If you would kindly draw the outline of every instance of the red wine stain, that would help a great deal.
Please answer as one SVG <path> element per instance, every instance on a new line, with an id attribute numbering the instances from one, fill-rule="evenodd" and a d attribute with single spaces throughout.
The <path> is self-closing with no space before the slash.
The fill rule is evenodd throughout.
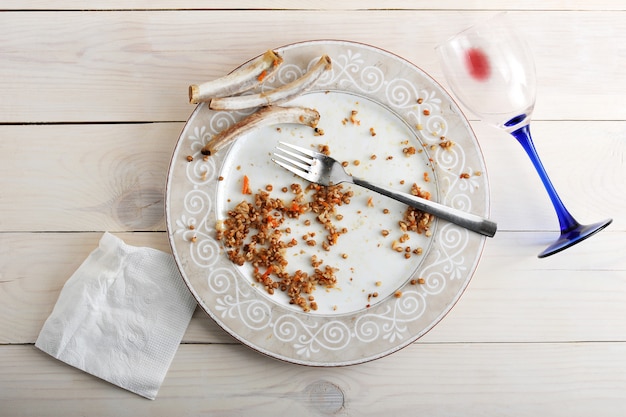
<path id="1" fill-rule="evenodd" d="M 489 78 L 491 71 L 489 61 L 486 54 L 481 50 L 476 48 L 472 48 L 466 52 L 466 64 L 468 68 L 470 75 L 477 80 L 484 81 Z"/>

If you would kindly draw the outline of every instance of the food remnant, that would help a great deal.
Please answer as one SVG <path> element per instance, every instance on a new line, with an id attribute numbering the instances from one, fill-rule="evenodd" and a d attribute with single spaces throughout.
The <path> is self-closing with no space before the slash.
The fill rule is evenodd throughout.
<path id="1" fill-rule="evenodd" d="M 357 110 L 352 110 L 351 113 L 350 119 L 349 119 L 352 124 L 356 125 L 360 125 L 360 120 L 356 119 L 358 112 Z"/>
<path id="2" fill-rule="evenodd" d="M 322 261 L 315 256 L 311 257 L 312 271 L 288 271 L 287 250 L 299 244 L 294 238 L 283 238 L 289 228 L 282 230 L 283 224 L 287 219 L 299 219 L 302 214 L 310 213 L 324 227 L 325 233 L 321 245 L 326 251 L 336 244 L 340 235 L 347 233 L 347 228 L 338 229 L 331 220 L 336 217 L 336 207 L 348 203 L 353 194 L 351 190 L 343 190 L 342 185 L 326 187 L 311 183 L 303 190 L 299 184 L 292 184 L 293 199 L 289 202 L 271 197 L 269 191 L 261 190 L 251 197 L 253 201 L 243 200 L 227 213 L 227 218 L 216 225 L 216 236 L 225 246 L 228 257 L 234 263 L 241 266 L 248 262 L 253 268 L 253 279 L 270 295 L 279 290 L 287 294 L 290 304 L 298 306 L 305 312 L 319 309 L 312 292 L 318 287 L 333 288 L 337 285 L 336 269 L 329 265 L 322 267 Z M 315 232 L 310 232 L 301 237 L 309 247 L 318 246 Z M 244 176 L 243 195 L 249 195 L 250 185 L 248 177 Z M 305 223 L 311 224 L 309 218 Z"/>
<path id="3" fill-rule="evenodd" d="M 242 183 L 242 194 L 247 195 L 253 194 L 252 193 L 250 189 L 249 179 L 247 175 L 244 175 Z"/>
<path id="4" fill-rule="evenodd" d="M 409 156 L 414 155 L 418 152 L 417 151 L 415 147 L 411 146 L 412 147 L 404 147 L 402 151 L 405 156 Z"/>
<path id="5" fill-rule="evenodd" d="M 265 77 L 274 73 L 283 60 L 276 52 L 269 50 L 266 53 L 252 60 L 249 64 L 244 66 L 228 75 L 211 81 L 199 84 L 194 84 L 189 86 L 189 103 L 196 104 L 217 97 L 222 97 L 231 96 L 251 89 L 258 85 Z"/>
<path id="6" fill-rule="evenodd" d="M 318 310 L 319 306 L 313 293 L 316 289 L 323 288 L 329 291 L 337 287 L 336 269 L 331 265 L 323 265 L 325 261 L 312 254 L 309 267 L 293 271 L 294 267 L 290 268 L 287 253 L 289 249 L 298 252 L 296 246 L 300 245 L 299 254 L 307 254 L 306 247 L 319 248 L 327 252 L 336 245 L 340 236 L 349 232 L 346 227 L 339 228 L 333 222 L 343 220 L 343 215 L 336 212 L 337 207 L 349 203 L 354 194 L 340 185 L 326 187 L 311 183 L 304 187 L 296 183 L 276 189 L 289 196 L 285 200 L 270 196 L 275 187 L 270 183 L 253 194 L 248 176 L 243 175 L 241 191 L 245 198 L 227 213 L 226 219 L 216 224 L 216 236 L 224 245 L 229 259 L 238 266 L 248 264 L 252 266 L 253 285 L 261 287 L 270 295 L 280 291 L 286 294 L 290 303 L 306 312 Z M 431 236 L 430 226 L 434 216 L 408 206 L 397 223 L 401 233 L 391 239 L 391 249 L 409 260 L 414 255 L 422 255 L 422 248 L 407 246 L 411 232 Z M 291 229 L 285 224 L 290 218 L 307 227 L 316 222 L 323 226 L 323 233 L 307 232 L 298 239 L 293 237 Z M 415 155 L 418 151 L 408 140 L 402 140 L 401 149 L 405 156 Z M 430 200 L 430 194 L 414 183 L 411 187 L 411 194 Z M 349 117 L 342 120 L 343 124 L 360 125 L 357 110 L 352 110 Z M 321 144 L 316 147 L 323 155 L 331 155 L 328 144 Z M 450 147 L 453 143 L 441 136 L 440 147 Z M 315 136 L 322 136 L 325 131 L 312 124 Z M 385 229 L 380 232 L 383 239 L 392 234 L 392 230 Z M 349 253 L 340 252 L 335 259 L 348 259 Z M 368 308 L 372 298 L 378 297 L 378 292 L 368 294 Z M 367 207 L 374 207 L 373 197 L 367 198 Z M 424 171 L 423 180 L 430 183 L 429 173 Z M 424 279 L 411 279 L 411 284 L 423 283 Z M 370 136 L 376 136 L 375 127 L 369 127 Z M 402 297 L 402 291 L 396 291 L 392 294 L 397 298 Z M 340 164 L 345 168 L 350 165 L 349 161 L 344 161 Z M 358 167 L 361 162 L 356 158 L 352 164 Z M 378 159 L 376 154 L 370 154 L 370 160 Z M 431 110 L 423 109 L 423 114 L 428 116 Z M 391 210 L 384 208 L 381 213 L 389 214 Z M 377 287 L 383 286 L 381 281 L 375 281 Z M 394 156 L 388 155 L 384 158 L 391 161 Z M 417 123 L 416 128 L 422 131 L 422 125 Z M 422 104 L 424 100 L 419 97 L 418 104 Z M 337 305 L 333 305 L 331 310 L 337 310 Z"/>
<path id="7" fill-rule="evenodd" d="M 317 110 L 303 107 L 281 106 L 270 106 L 261 107 L 261 108 L 255 112 L 246 116 L 227 128 L 219 132 L 210 139 L 201 150 L 201 154 L 209 156 L 213 155 L 216 151 L 233 142 L 243 135 L 261 127 L 275 125 L 283 123 L 296 123 L 306 125 L 312 128 L 316 127 L 321 116 Z"/>
<path id="8" fill-rule="evenodd" d="M 446 140 L 442 142 L 438 145 L 442 148 L 447 149 L 453 148 L 452 147 L 454 146 L 454 142 L 453 142 L 449 140 Z"/>
<path id="9" fill-rule="evenodd" d="M 432 233 L 430 229 L 430 226 L 434 217 L 433 215 L 422 211 L 412 207 L 407 207 L 404 213 L 402 220 L 398 222 L 399 226 L 403 233 L 399 240 L 394 240 L 392 243 L 392 249 L 398 252 L 404 252 L 405 250 L 399 244 L 409 239 L 407 232 L 414 232 L 419 234 L 423 234 L 427 237 L 430 237 Z M 411 194 L 422 198 L 429 199 L 431 197 L 430 193 L 421 189 L 418 185 L 414 183 L 411 188 Z M 421 249 L 418 250 L 420 251 L 412 253 L 418 254 L 422 253 Z"/>

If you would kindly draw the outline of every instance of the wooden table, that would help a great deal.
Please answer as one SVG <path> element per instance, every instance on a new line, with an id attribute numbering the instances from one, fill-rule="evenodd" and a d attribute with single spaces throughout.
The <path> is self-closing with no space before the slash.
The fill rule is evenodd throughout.
<path id="1" fill-rule="evenodd" d="M 622 416 L 626 414 L 626 203 L 623 193 L 626 174 L 626 2 L 605 0 L 468 2 L 460 0 L 424 1 L 268 1 L 232 0 L 40 1 L 4 0 L 0 17 L 0 362 L 0 416 L 158 415 L 265 416 L 383 415 L 474 416 Z M 613 217 L 615 222 L 604 232 L 556 256 L 540 260 L 535 256 L 559 234 L 555 214 L 538 177 L 520 146 L 503 133 L 471 118 L 485 157 L 491 184 L 492 216 L 500 224 L 497 236 L 487 242 L 482 260 L 464 296 L 447 317 L 421 340 L 388 357 L 361 365 L 327 369 L 304 367 L 269 359 L 234 341 L 201 311 L 195 313 L 156 400 L 151 402 L 64 364 L 38 351 L 33 344 L 66 279 L 95 247 L 104 231 L 110 231 L 130 244 L 169 250 L 163 207 L 167 168 L 176 140 L 193 107 L 187 101 L 188 84 L 218 77 L 263 51 L 292 42 L 315 39 L 343 39 L 369 43 L 407 58 L 443 83 L 433 47 L 453 33 L 496 12 L 496 7 L 507 9 L 527 36 L 535 55 L 539 84 L 533 128 L 537 148 L 563 200 L 582 223 Z"/>

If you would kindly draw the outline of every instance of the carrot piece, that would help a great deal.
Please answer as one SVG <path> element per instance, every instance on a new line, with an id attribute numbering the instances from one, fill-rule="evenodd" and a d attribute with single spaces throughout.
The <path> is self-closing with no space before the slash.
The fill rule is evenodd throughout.
<path id="1" fill-rule="evenodd" d="M 250 189 L 249 179 L 247 175 L 244 175 L 243 180 L 242 190 L 242 194 L 247 195 L 252 194 L 251 190 Z"/>
<path id="2" fill-rule="evenodd" d="M 262 276 L 262 279 L 265 280 L 268 278 L 271 273 L 273 269 L 273 265 L 270 265 L 267 270 L 266 270 Z"/>
<path id="3" fill-rule="evenodd" d="M 273 228 L 276 228 L 278 225 L 279 224 L 277 219 L 270 215 L 268 215 L 267 218 L 267 224 Z"/>
<path id="4" fill-rule="evenodd" d="M 266 76 L 268 71 L 264 70 L 258 75 L 257 80 L 260 82 L 262 82 Z"/>
<path id="5" fill-rule="evenodd" d="M 293 213 L 302 214 L 306 211 L 306 209 L 305 205 L 301 205 L 296 202 L 297 201 L 293 201 L 288 209 L 288 210 Z"/>

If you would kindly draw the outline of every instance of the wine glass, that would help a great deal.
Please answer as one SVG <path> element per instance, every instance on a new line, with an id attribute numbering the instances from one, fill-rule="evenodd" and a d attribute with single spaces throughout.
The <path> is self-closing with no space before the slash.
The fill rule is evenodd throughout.
<path id="1" fill-rule="evenodd" d="M 535 103 L 536 87 L 534 60 L 528 47 L 524 41 L 515 31 L 504 13 L 500 13 L 482 23 L 473 26 L 454 36 L 436 48 L 446 77 L 453 91 L 462 103 L 483 120 L 500 128 L 514 136 L 528 154 L 546 189 L 558 216 L 561 233 L 557 240 L 537 256 L 541 258 L 557 253 L 583 240 L 608 226 L 613 220 L 609 219 L 589 225 L 579 224 L 568 211 L 558 195 L 545 170 L 533 143 L 529 127 L 531 114 Z"/>

